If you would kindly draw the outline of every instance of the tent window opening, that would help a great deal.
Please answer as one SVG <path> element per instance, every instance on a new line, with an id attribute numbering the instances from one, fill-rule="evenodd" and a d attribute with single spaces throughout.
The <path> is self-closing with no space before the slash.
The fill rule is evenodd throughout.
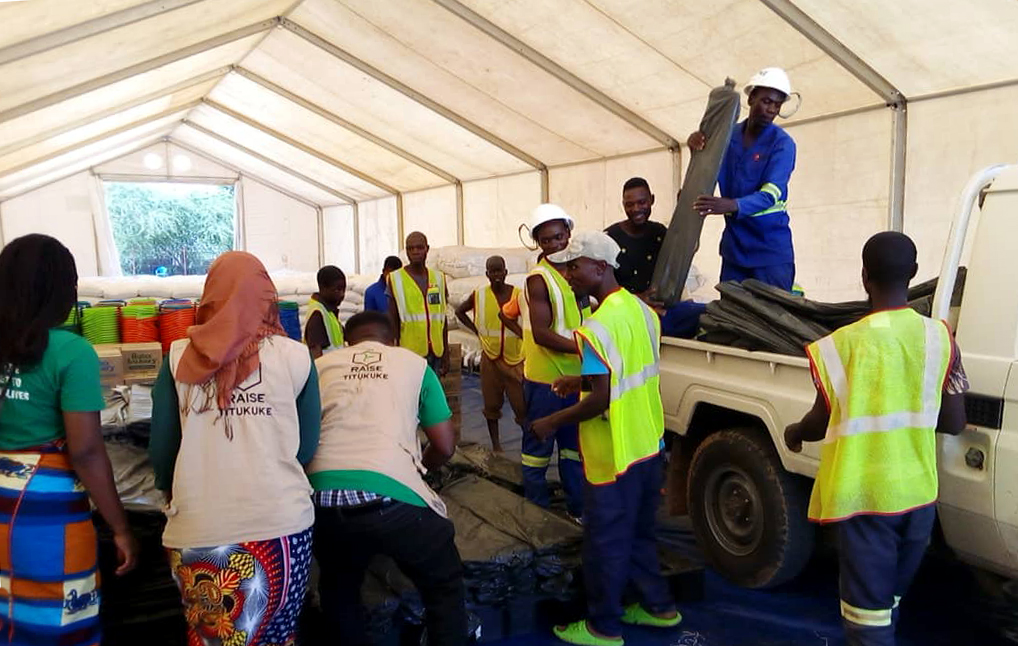
<path id="1" fill-rule="evenodd" d="M 234 248 L 236 206 L 234 185 L 193 184 L 170 182 L 108 182 L 104 184 L 107 209 L 123 273 L 127 275 L 196 275 L 205 274 L 213 260 L 221 254 Z"/>

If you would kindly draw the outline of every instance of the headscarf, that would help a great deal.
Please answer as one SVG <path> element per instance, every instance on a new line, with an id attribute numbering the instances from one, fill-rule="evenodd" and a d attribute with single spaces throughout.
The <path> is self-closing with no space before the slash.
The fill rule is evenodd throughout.
<path id="1" fill-rule="evenodd" d="M 214 384 L 215 403 L 221 413 L 229 407 L 234 389 L 259 368 L 259 348 L 262 340 L 273 335 L 285 335 L 279 317 L 276 288 L 260 260 L 248 252 L 232 251 L 220 255 L 210 267 L 196 315 L 196 323 L 187 332 L 190 343 L 183 353 L 177 369 L 176 378 L 179 382 L 201 386 L 207 396 L 198 413 L 211 410 Z M 232 439 L 232 433 L 227 422 L 227 436 Z"/>

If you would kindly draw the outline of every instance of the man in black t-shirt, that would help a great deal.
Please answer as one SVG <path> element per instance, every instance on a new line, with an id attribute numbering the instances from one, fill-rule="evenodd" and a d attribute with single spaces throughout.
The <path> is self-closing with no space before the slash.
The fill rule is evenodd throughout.
<path id="1" fill-rule="evenodd" d="M 621 250 L 618 260 L 619 266 L 615 272 L 618 283 L 629 291 L 635 294 L 642 294 L 649 289 L 655 266 L 667 229 L 662 223 L 650 221 L 654 197 L 646 180 L 640 177 L 635 177 L 628 180 L 623 186 L 623 206 L 627 219 L 613 224 L 604 231 L 619 244 Z"/>

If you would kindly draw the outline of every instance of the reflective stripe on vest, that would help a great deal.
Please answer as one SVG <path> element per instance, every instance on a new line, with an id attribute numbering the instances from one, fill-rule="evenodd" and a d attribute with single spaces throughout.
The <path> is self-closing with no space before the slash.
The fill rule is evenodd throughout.
<path id="1" fill-rule="evenodd" d="M 660 353 L 660 324 L 658 318 L 640 299 L 621 289 L 607 297 L 596 312 L 577 331 L 577 335 L 594 350 L 610 370 L 610 401 L 607 415 L 580 423 L 580 445 L 586 479 L 593 484 L 609 484 L 634 463 L 659 453 L 664 430 L 663 409 L 660 394 L 659 359 Z"/>
<path id="2" fill-rule="evenodd" d="M 428 303 L 416 280 L 407 271 L 405 267 L 390 274 L 389 279 L 400 320 L 400 346 L 408 349 L 425 358 L 428 354 L 443 356 L 445 351 L 443 336 L 446 312 L 445 279 L 443 273 L 428 269 L 428 296 L 437 295 L 437 303 Z"/>
<path id="3" fill-rule="evenodd" d="M 521 313 L 520 321 L 524 334 L 523 338 L 524 376 L 529 381 L 551 385 L 560 377 L 579 375 L 580 359 L 578 355 L 553 351 L 537 344 L 534 338 L 530 315 L 529 292 L 524 288 L 523 297 L 519 301 Z M 546 285 L 552 312 L 551 330 L 566 338 L 572 338 L 573 332 L 582 322 L 585 315 L 589 315 L 589 310 L 580 311 L 574 293 L 561 273 L 544 259 L 528 275 L 528 279 L 533 276 L 539 276 Z"/>
<path id="4" fill-rule="evenodd" d="M 829 405 L 830 419 L 821 452 L 821 461 L 810 502 L 809 518 L 823 522 L 841 520 L 857 514 L 897 514 L 935 502 L 938 491 L 935 432 L 941 404 L 942 392 L 951 357 L 952 345 L 946 325 L 907 309 L 877 312 L 810 345 L 807 350 L 817 380 Z"/>
<path id="5" fill-rule="evenodd" d="M 311 298 L 308 303 L 308 307 L 311 312 L 317 311 L 321 314 L 326 331 L 329 343 L 329 347 L 323 349 L 323 353 L 330 352 L 339 348 L 343 347 L 345 342 L 342 327 L 336 315 L 329 311 L 325 306 L 315 299 Z M 305 337 L 305 344 L 308 342 Z"/>
<path id="6" fill-rule="evenodd" d="M 504 325 L 499 316 L 501 308 L 491 286 L 478 288 L 474 294 L 474 322 L 482 348 L 486 356 L 493 360 L 502 360 L 509 365 L 517 365 L 523 360 L 522 349 L 522 339 Z M 519 289 L 513 286 L 510 300 L 518 297 Z"/>

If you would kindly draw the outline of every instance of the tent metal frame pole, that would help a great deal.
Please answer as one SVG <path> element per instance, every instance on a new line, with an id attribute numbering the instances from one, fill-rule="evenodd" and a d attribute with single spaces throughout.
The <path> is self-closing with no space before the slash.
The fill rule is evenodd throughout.
<path id="1" fill-rule="evenodd" d="M 136 153 L 160 142 L 164 137 L 164 135 L 150 136 L 138 139 L 139 144 L 135 147 L 123 153 L 89 165 L 82 168 L 80 167 L 73 171 L 62 174 L 37 186 L 32 187 L 7 196 L 0 197 L 0 203 L 5 202 L 65 180 L 78 174 L 87 171 L 96 166 L 116 160 Z"/>
<path id="2" fill-rule="evenodd" d="M 321 205 L 280 186 L 257 175 L 243 170 L 238 167 L 220 159 L 210 153 L 198 149 L 188 144 L 179 141 L 171 136 L 167 141 L 171 144 L 215 164 L 237 173 L 238 177 L 232 181 L 236 182 L 245 177 L 257 182 L 283 195 L 312 208 L 316 208 Z"/>
<path id="3" fill-rule="evenodd" d="M 238 211 L 237 216 L 238 227 L 240 230 L 235 232 L 235 248 L 243 251 L 247 251 L 247 244 L 246 209 L 244 199 L 244 177 L 243 173 L 239 173 L 234 183 L 235 199 Z M 240 245 L 236 245 L 237 237 L 239 237 Z"/>
<path id="4" fill-rule="evenodd" d="M 1006 88 L 1018 85 L 1018 78 L 1011 79 L 978 85 L 948 90 L 929 93 L 909 98 L 909 102 L 914 103 L 927 101 L 937 99 L 954 97 L 968 94 L 988 91 Z"/>
<path id="5" fill-rule="evenodd" d="M 105 15 L 52 32 L 10 45 L 0 49 L 0 66 L 5 64 L 71 44 L 96 35 L 164 14 L 199 2 L 202 0 L 152 0 L 144 3 Z"/>
<path id="6" fill-rule="evenodd" d="M 539 170 L 546 168 L 545 164 L 529 154 L 468 119 L 369 64 L 291 20 L 284 18 L 280 20 L 280 26 L 311 44 L 398 92 L 467 130 L 514 157 Z"/>
<path id="7" fill-rule="evenodd" d="M 355 273 L 360 274 L 362 270 L 361 265 L 360 236 L 360 222 L 359 205 L 355 201 L 352 205 L 353 229 L 354 269 Z"/>
<path id="8" fill-rule="evenodd" d="M 765 5 L 845 69 L 884 100 L 889 105 L 896 105 L 906 100 L 903 94 L 890 82 L 796 5 L 790 0 L 759 0 Z"/>
<path id="9" fill-rule="evenodd" d="M 40 98 L 15 106 L 0 113 L 0 123 L 108 86 L 131 77 L 145 73 L 204 52 L 268 30 L 280 23 L 279 17 L 254 23 L 201 42 L 119 70 Z"/>
<path id="10" fill-rule="evenodd" d="M 261 162 L 271 166 L 320 190 L 341 199 L 347 204 L 356 201 L 351 197 L 311 178 L 299 173 L 268 157 L 187 119 L 184 119 L 183 125 L 235 149 Z"/>
<path id="11" fill-rule="evenodd" d="M 550 200 L 550 170 L 546 167 L 542 169 L 539 169 L 540 175 L 540 181 L 541 203 L 548 203 Z"/>
<path id="12" fill-rule="evenodd" d="M 890 231 L 904 232 L 904 209 L 907 163 L 907 105 L 903 104 L 892 108 L 893 127 L 892 132 L 892 149 L 890 173 L 889 218 L 888 225 Z"/>
<path id="13" fill-rule="evenodd" d="M 45 163 L 56 158 L 73 152 L 79 149 L 102 141 L 126 132 L 149 124 L 181 112 L 181 121 L 187 111 L 200 104 L 200 101 L 193 101 L 158 113 L 105 132 L 59 150 L 17 165 L 7 169 L 0 170 L 0 179 L 37 165 Z"/>
<path id="14" fill-rule="evenodd" d="M 453 174 L 405 150 L 351 122 L 346 120 L 327 109 L 302 97 L 243 67 L 235 66 L 231 71 L 300 106 L 363 138 L 451 183 L 459 181 Z"/>
<path id="15" fill-rule="evenodd" d="M 0 156 L 4 155 L 66 133 L 78 128 L 87 126 L 103 119 L 173 94 L 222 77 L 229 72 L 229 66 L 224 66 L 140 97 L 76 120 L 64 123 L 57 127 L 7 145 L 0 147 Z"/>
<path id="16" fill-rule="evenodd" d="M 6 245 L 6 240 L 4 231 L 3 218 L 3 205 L 0 201 L 0 250 Z"/>
<path id="17" fill-rule="evenodd" d="M 316 149 L 270 127 L 253 118 L 247 116 L 208 98 L 204 98 L 201 102 L 207 106 L 307 154 L 312 156 L 349 174 L 390 194 L 395 194 L 399 190 L 389 184 L 332 157 Z"/>
<path id="18" fill-rule="evenodd" d="M 325 265 L 325 243 L 324 238 L 325 232 L 323 207 L 319 206 L 315 206 L 316 214 L 317 244 L 318 267 L 321 267 Z"/>
<path id="19" fill-rule="evenodd" d="M 636 129 L 657 141 L 667 148 L 673 148 L 679 145 L 678 141 L 663 130 L 571 72 L 484 17 L 456 0 L 431 0 L 488 36 L 506 47 Z"/>
<path id="20" fill-rule="evenodd" d="M 878 103 L 859 107 L 846 110 L 828 113 L 791 121 L 781 126 L 786 130 L 795 127 L 824 122 L 826 121 L 879 111 L 886 110 L 889 106 L 884 103 Z"/>
<path id="21" fill-rule="evenodd" d="M 137 174 L 99 173 L 98 177 L 105 181 L 125 183 L 145 183 L 149 182 L 193 184 L 228 185 L 237 181 L 237 177 L 200 176 L 187 176 L 171 177 Z"/>
<path id="22" fill-rule="evenodd" d="M 402 193 L 395 193 L 396 205 L 397 227 L 398 244 L 398 248 L 401 252 L 405 247 L 405 239 L 406 235 L 405 230 L 405 222 L 404 201 Z"/>
<path id="23" fill-rule="evenodd" d="M 455 192 L 456 214 L 457 238 L 457 245 L 462 246 L 465 244 L 465 215 L 464 192 L 463 183 L 458 181 L 454 184 Z"/>
<path id="24" fill-rule="evenodd" d="M 682 152 L 681 147 L 671 150 L 672 174 L 672 194 L 677 196 L 682 187 L 684 177 L 682 173 Z"/>

